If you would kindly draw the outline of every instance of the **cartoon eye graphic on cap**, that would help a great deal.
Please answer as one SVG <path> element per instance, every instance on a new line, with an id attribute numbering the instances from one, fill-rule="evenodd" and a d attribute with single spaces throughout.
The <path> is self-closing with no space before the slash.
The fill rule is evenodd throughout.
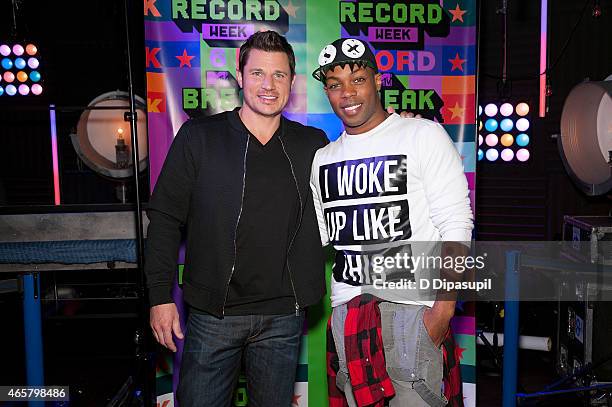
<path id="1" fill-rule="evenodd" d="M 342 44 L 342 52 L 347 56 L 351 58 L 358 58 L 362 56 L 365 52 L 365 47 L 364 43 L 359 40 L 355 39 L 346 39 Z"/>
<path id="2" fill-rule="evenodd" d="M 334 59 L 336 55 L 336 49 L 333 45 L 329 44 L 327 44 L 320 53 L 318 60 L 320 66 L 322 66 L 332 62 Z"/>

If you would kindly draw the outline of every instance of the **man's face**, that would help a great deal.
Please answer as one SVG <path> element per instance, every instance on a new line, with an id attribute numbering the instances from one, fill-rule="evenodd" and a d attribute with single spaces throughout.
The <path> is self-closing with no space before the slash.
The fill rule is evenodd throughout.
<path id="1" fill-rule="evenodd" d="M 251 49 L 247 61 L 241 72 L 237 71 L 237 79 L 240 86 L 243 90 L 243 109 L 262 116 L 271 117 L 279 115 L 288 103 L 290 93 L 294 80 L 290 70 L 288 56 L 282 52 L 268 52 L 256 49 Z"/>
<path id="2" fill-rule="evenodd" d="M 347 64 L 342 67 L 337 66 L 327 72 L 324 88 L 332 108 L 336 114 L 344 123 L 347 133 L 358 134 L 368 131 L 377 126 L 386 117 L 381 107 L 378 92 L 381 87 L 381 75 L 376 73 L 370 67 L 361 67 L 354 65 L 354 70 Z"/>

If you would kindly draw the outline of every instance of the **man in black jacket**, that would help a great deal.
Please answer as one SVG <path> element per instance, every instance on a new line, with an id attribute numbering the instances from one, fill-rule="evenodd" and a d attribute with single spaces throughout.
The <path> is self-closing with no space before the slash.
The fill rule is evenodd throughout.
<path id="1" fill-rule="evenodd" d="M 282 118 L 281 113 L 288 101 L 295 74 L 295 56 L 285 38 L 273 31 L 254 33 L 240 49 L 237 79 L 243 91 L 243 107 L 233 111 L 187 121 L 178 132 L 167 157 L 149 204 L 149 225 L 145 267 L 151 310 L 150 320 L 156 341 L 176 352 L 173 335 L 182 339 L 178 313 L 171 296 L 182 230 L 186 232 L 186 252 L 183 285 L 185 300 L 190 307 L 177 397 L 181 406 L 226 406 L 230 404 L 242 357 L 245 361 L 249 404 L 253 406 L 287 406 L 291 404 L 305 308 L 319 301 L 325 292 L 324 259 L 309 183 L 311 163 L 316 150 L 327 143 L 323 131 Z"/>

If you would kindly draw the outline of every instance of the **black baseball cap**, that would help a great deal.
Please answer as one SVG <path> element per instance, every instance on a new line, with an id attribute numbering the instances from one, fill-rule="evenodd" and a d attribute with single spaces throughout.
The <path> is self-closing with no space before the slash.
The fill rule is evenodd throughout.
<path id="1" fill-rule="evenodd" d="M 321 51 L 318 58 L 319 67 L 312 73 L 313 77 L 321 82 L 325 82 L 325 73 L 330 69 L 339 65 L 344 65 L 348 63 L 360 63 L 373 69 L 378 72 L 376 60 L 374 55 L 368 43 L 362 40 L 354 38 L 341 38 L 325 46 Z"/>

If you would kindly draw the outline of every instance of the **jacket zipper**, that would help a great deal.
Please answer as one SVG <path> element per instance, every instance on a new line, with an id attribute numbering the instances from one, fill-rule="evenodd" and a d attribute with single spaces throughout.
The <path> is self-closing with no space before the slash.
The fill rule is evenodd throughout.
<path id="1" fill-rule="evenodd" d="M 279 138 L 283 151 L 287 158 L 290 164 L 291 172 L 295 182 L 299 201 L 300 205 L 298 225 L 294 232 L 287 249 L 287 257 L 286 262 L 290 279 L 291 284 L 293 291 L 295 299 L 295 306 L 296 316 L 299 316 L 300 305 L 299 304 L 294 284 L 289 262 L 289 254 L 292 245 L 297 233 L 303 214 L 302 204 L 302 200 L 296 175 L 295 174 L 293 165 L 290 157 L 286 151 L 284 143 L 281 136 Z"/>
<path id="2" fill-rule="evenodd" d="M 236 240 L 237 236 L 237 231 L 242 213 L 244 197 L 245 190 L 246 176 L 246 163 L 249 144 L 250 137 L 247 133 L 247 138 L 245 151 L 243 159 L 243 171 L 242 190 L 241 197 L 240 208 L 235 227 L 234 240 L 234 251 L 233 262 L 229 278 L 226 285 L 226 290 L 225 297 L 222 310 L 222 315 L 225 316 L 225 307 L 229 290 L 229 286 L 234 273 L 236 260 L 237 256 L 237 244 Z"/>

